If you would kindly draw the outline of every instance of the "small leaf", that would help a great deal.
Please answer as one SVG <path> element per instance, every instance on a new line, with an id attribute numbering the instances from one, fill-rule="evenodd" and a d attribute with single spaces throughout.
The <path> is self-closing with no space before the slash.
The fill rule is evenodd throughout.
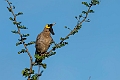
<path id="1" fill-rule="evenodd" d="M 20 50 L 18 53 L 19 54 L 21 54 Z"/>
<path id="2" fill-rule="evenodd" d="M 87 11 L 90 13 L 94 13 L 94 11 L 92 10 Z"/>
<path id="3" fill-rule="evenodd" d="M 16 45 L 17 46 L 23 43 L 21 42 L 17 42 Z"/>
<path id="4" fill-rule="evenodd" d="M 15 31 L 10 31 L 13 33 L 18 34 L 18 31 L 14 30 Z"/>
<path id="5" fill-rule="evenodd" d="M 29 29 L 23 25 L 19 25 L 21 26 L 18 26 L 18 28 L 23 29 Z"/>
<path id="6" fill-rule="evenodd" d="M 26 68 L 23 70 L 22 71 L 22 75 L 26 77 L 27 77 L 31 74 L 29 74 L 30 69 Z"/>
<path id="7" fill-rule="evenodd" d="M 28 37 L 30 35 L 28 34 L 23 34 L 22 37 Z"/>
<path id="8" fill-rule="evenodd" d="M 37 62 L 40 62 L 38 64 L 42 62 L 42 60 L 44 60 L 46 56 L 45 55 L 39 56 L 39 54 L 35 54 L 34 57 L 36 58 Z"/>
<path id="9" fill-rule="evenodd" d="M 99 6 L 99 0 L 92 0 L 91 3 L 93 5 L 94 5 L 98 4 Z"/>
<path id="10" fill-rule="evenodd" d="M 76 29 L 79 30 L 80 29 L 82 25 L 77 25 Z"/>
<path id="11" fill-rule="evenodd" d="M 20 12 L 19 11 L 18 15 L 22 15 L 24 13 Z"/>
<path id="12" fill-rule="evenodd" d="M 12 4 L 10 1 L 9 4 Z"/>
<path id="13" fill-rule="evenodd" d="M 15 14 L 16 16 L 20 15 L 24 15 L 23 14 L 22 12 L 17 13 L 19 14 Z"/>
<path id="14" fill-rule="evenodd" d="M 21 38 L 23 39 L 17 39 L 20 41 L 28 39 L 26 38 Z M 24 41 L 23 43 L 25 43 Z"/>
<path id="15" fill-rule="evenodd" d="M 43 70 L 39 73 L 41 74 L 38 74 L 38 76 L 42 76 Z"/>
<path id="16" fill-rule="evenodd" d="M 32 41 L 30 42 L 24 45 L 26 45 L 26 46 L 30 45 L 35 44 L 35 41 Z"/>
<path id="17" fill-rule="evenodd" d="M 9 12 L 12 12 L 12 9 L 8 7 L 7 8 Z"/>
<path id="18" fill-rule="evenodd" d="M 86 14 L 86 11 L 82 11 L 83 14 Z"/>
<path id="19" fill-rule="evenodd" d="M 77 19 L 77 16 L 74 17 Z"/>
<path id="20" fill-rule="evenodd" d="M 64 40 L 66 39 L 61 37 L 60 40 Z"/>
<path id="21" fill-rule="evenodd" d="M 47 68 L 47 64 L 43 63 L 45 64 L 42 63 L 41 65 L 45 70 Z"/>
<path id="22" fill-rule="evenodd" d="M 32 74 L 31 80 L 37 80 L 38 76 L 37 74 L 33 75 Z"/>
<path id="23" fill-rule="evenodd" d="M 16 25 L 20 25 L 21 23 L 22 22 L 18 22 L 14 21 L 13 24 Z"/>
<path id="24" fill-rule="evenodd" d="M 52 51 L 50 54 L 50 56 L 55 55 L 57 53 Z"/>
<path id="25" fill-rule="evenodd" d="M 14 19 L 12 17 L 8 18 L 12 21 L 14 21 Z"/>
<path id="26" fill-rule="evenodd" d="M 84 22 L 90 22 L 90 19 L 89 19 Z"/>
<path id="27" fill-rule="evenodd" d="M 82 16 L 82 14 L 80 14 L 79 17 L 80 19 Z"/>
<path id="28" fill-rule="evenodd" d="M 19 54 L 27 52 L 26 51 L 26 49 L 20 49 L 22 50 L 17 53 Z"/>
<path id="29" fill-rule="evenodd" d="M 64 45 L 68 44 L 68 42 L 63 42 L 66 44 Z"/>
<path id="30" fill-rule="evenodd" d="M 86 2 L 82 2 L 82 4 L 83 4 L 88 7 L 89 7 L 89 4 Z"/>
<path id="31" fill-rule="evenodd" d="M 63 26 L 66 28 L 67 28 L 67 26 Z"/>
<path id="32" fill-rule="evenodd" d="M 15 6 L 13 6 L 13 9 L 15 9 Z"/>
<path id="33" fill-rule="evenodd" d="M 70 38 L 68 37 L 66 37 L 65 40 Z"/>

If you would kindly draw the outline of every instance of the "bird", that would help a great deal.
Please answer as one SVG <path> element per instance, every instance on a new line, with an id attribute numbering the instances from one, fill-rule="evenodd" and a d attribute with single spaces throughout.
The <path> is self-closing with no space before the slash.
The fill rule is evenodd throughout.
<path id="1" fill-rule="evenodd" d="M 52 27 L 57 23 L 52 23 L 50 24 L 46 24 L 46 25 L 41 33 L 39 34 L 38 35 L 36 39 L 35 45 L 36 51 L 35 53 L 40 55 L 38 56 L 42 56 L 41 55 L 46 53 L 50 46 L 50 45 L 53 41 L 52 36 L 51 38 L 51 34 L 54 35 L 55 35 L 55 34 Z"/>

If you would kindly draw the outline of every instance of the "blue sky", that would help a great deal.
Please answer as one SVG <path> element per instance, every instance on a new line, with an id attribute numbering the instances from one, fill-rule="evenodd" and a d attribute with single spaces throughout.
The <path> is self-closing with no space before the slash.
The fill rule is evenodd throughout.
<path id="1" fill-rule="evenodd" d="M 47 63 L 47 68 L 44 72 L 41 78 L 41 80 L 88 80 L 89 76 L 91 76 L 91 80 L 120 80 L 120 46 L 120 26 L 119 28 L 120 23 L 119 21 L 120 17 L 119 16 L 120 12 L 119 7 L 120 0 L 101 0 L 100 5 L 92 7 L 92 9 L 96 10 L 94 14 L 90 14 L 88 18 L 92 21 L 89 23 L 83 23 L 83 25 L 79 33 L 74 36 L 71 36 L 69 40 L 69 44 L 66 46 L 62 48 L 57 50 L 57 54 L 45 60 L 44 62 Z M 25 0 L 27 1 L 21 0 L 10 0 L 16 7 L 15 12 L 19 12 L 19 11 L 24 13 L 24 15 L 18 17 L 18 21 L 22 21 L 22 25 L 23 24 L 30 29 L 26 30 L 22 30 L 23 33 L 30 33 L 30 37 L 29 35 L 27 42 L 35 40 L 38 33 L 39 34 L 42 30 L 46 23 L 51 23 L 55 22 L 57 23 L 54 28 L 55 36 L 54 34 L 53 39 L 57 42 L 59 42 L 60 37 L 62 37 L 66 36 L 69 32 L 69 30 L 65 29 L 64 26 L 67 26 L 73 29 L 76 24 L 77 20 L 73 17 L 80 15 L 82 10 L 86 10 L 87 8 L 81 4 L 82 1 L 86 1 L 90 2 L 90 0 Z M 29 67 L 29 59 L 27 55 L 28 54 L 24 54 L 18 55 L 17 52 L 23 47 L 22 45 L 17 47 L 15 45 L 19 37 L 18 35 L 11 34 L 11 30 L 15 30 L 16 28 L 9 19 L 10 16 L 13 16 L 8 11 L 6 7 L 9 5 L 3 0 L 0 0 L 0 8 L 1 12 L 0 19 L 1 28 L 0 35 L 1 36 L 0 41 L 1 46 L 0 53 L 1 51 L 0 62 L 0 78 L 5 80 L 9 79 L 10 80 L 25 80 L 25 79 L 21 74 L 21 70 L 22 70 L 27 67 Z M 35 47 L 34 48 L 34 45 L 28 47 L 30 52 L 31 52 L 32 56 L 34 56 Z M 37 70 L 37 66 L 33 69 Z"/>

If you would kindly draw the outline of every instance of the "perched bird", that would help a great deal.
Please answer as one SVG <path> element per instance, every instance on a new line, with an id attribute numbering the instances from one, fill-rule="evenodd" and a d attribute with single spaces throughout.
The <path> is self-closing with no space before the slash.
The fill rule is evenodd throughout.
<path id="1" fill-rule="evenodd" d="M 35 47 L 36 49 L 36 54 L 39 54 L 40 56 L 45 53 L 46 53 L 49 48 L 51 43 L 52 43 L 53 39 L 52 40 L 51 34 L 54 35 L 55 34 L 52 27 L 53 26 L 57 23 L 52 23 L 54 24 L 47 24 L 42 32 L 39 34 L 38 35 L 36 39 Z"/>

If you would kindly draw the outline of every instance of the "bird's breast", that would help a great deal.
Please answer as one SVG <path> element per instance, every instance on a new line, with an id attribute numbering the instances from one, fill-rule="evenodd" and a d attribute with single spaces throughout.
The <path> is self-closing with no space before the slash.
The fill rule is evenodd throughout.
<path id="1" fill-rule="evenodd" d="M 51 36 L 45 36 L 44 40 L 45 44 L 50 44 L 52 40 Z"/>

